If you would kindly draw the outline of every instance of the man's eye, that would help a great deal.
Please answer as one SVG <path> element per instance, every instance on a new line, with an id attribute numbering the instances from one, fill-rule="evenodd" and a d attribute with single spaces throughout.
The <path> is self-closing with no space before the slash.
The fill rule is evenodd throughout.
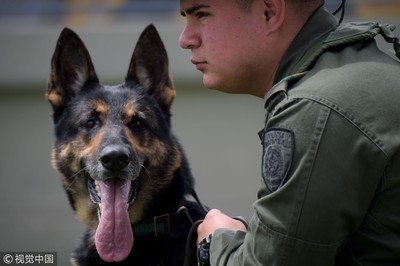
<path id="1" fill-rule="evenodd" d="M 195 16 L 200 19 L 201 18 L 208 16 L 208 13 L 201 11 L 199 11 L 195 13 Z"/>

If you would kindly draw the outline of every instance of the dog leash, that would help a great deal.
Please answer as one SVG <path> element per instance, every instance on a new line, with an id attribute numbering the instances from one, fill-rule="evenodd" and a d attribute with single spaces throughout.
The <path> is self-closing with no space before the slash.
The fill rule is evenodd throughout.
<path id="1" fill-rule="evenodd" d="M 191 246 L 193 239 L 193 235 L 197 235 L 197 229 L 200 223 L 201 224 L 203 222 L 203 218 L 199 220 L 195 221 L 192 225 L 189 231 L 187 238 L 185 250 L 185 257 L 183 266 L 191 266 L 193 265 L 190 265 L 191 255 Z M 196 248 L 197 250 L 197 247 Z"/>
<path id="2" fill-rule="evenodd" d="M 192 221 L 186 207 L 186 211 L 185 213 L 190 219 L 192 224 L 187 237 L 185 249 L 185 253 L 184 262 L 183 266 L 191 266 L 193 265 L 190 265 L 191 255 L 191 247 L 193 240 L 193 236 L 198 234 L 197 233 L 197 229 L 199 225 L 203 222 L 203 218 L 196 221 Z M 190 193 L 191 195 L 199 206 L 204 212 L 206 214 L 208 213 L 209 209 L 209 208 L 204 205 L 199 198 L 195 190 L 193 188 Z M 197 249 L 197 246 L 194 248 Z"/>
<path id="3" fill-rule="evenodd" d="M 193 198 L 194 198 L 196 202 L 205 213 L 208 213 L 209 209 L 209 208 L 204 205 L 200 200 L 195 190 L 193 188 L 190 193 Z"/>
<path id="4" fill-rule="evenodd" d="M 189 231 L 186 244 L 185 251 L 185 257 L 183 266 L 191 266 L 193 265 L 190 265 L 191 253 L 191 246 L 193 239 L 193 235 L 196 235 L 198 226 L 205 220 L 201 219 L 193 223 Z M 247 222 L 244 218 L 240 216 L 237 216 L 232 218 L 241 222 L 245 225 L 246 229 L 248 229 L 248 224 Z"/>
<path id="5" fill-rule="evenodd" d="M 192 266 L 194 265 L 190 265 L 191 255 L 191 246 L 193 239 L 193 235 L 196 235 L 198 226 L 205 220 L 201 219 L 200 219 L 194 222 L 192 220 L 189 215 L 187 208 L 183 207 L 180 207 L 186 209 L 186 212 L 184 212 L 187 216 L 192 222 L 192 225 L 188 233 L 185 250 L 185 257 L 183 266 Z M 192 190 L 191 194 L 197 203 L 202 209 L 205 213 L 208 213 L 209 209 L 209 208 L 204 205 L 200 200 L 195 190 Z M 248 229 L 248 224 L 245 218 L 241 216 L 236 216 L 232 218 L 243 223 L 246 229 Z M 197 250 L 197 245 L 196 248 Z"/>

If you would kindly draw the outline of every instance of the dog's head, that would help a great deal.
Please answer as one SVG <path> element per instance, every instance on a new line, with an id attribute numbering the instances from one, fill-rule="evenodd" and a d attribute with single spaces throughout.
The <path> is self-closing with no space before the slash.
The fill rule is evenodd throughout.
<path id="1" fill-rule="evenodd" d="M 58 40 L 51 64 L 51 73 L 48 84 L 47 97 L 52 106 L 55 128 L 56 142 L 53 151 L 53 166 L 60 173 L 71 204 L 78 218 L 96 231 L 95 240 L 100 256 L 106 261 L 118 261 L 124 259 L 130 252 L 133 242 L 131 224 L 141 219 L 152 198 L 171 183 L 175 172 L 181 164 L 182 154 L 170 128 L 170 109 L 175 93 L 168 69 L 168 60 L 165 48 L 154 26 L 150 25 L 142 33 L 135 48 L 124 84 L 114 86 L 105 86 L 100 84 L 89 54 L 81 39 L 72 31 L 68 29 L 63 30 Z"/>

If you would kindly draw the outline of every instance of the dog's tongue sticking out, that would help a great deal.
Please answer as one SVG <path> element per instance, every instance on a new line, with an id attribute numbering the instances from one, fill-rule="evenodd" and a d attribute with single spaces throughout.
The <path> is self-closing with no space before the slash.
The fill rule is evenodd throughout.
<path id="1" fill-rule="evenodd" d="M 101 210 L 100 221 L 95 236 L 95 242 L 96 248 L 100 256 L 104 261 L 111 262 L 124 260 L 129 254 L 133 245 L 133 234 L 130 222 L 127 205 L 130 189 L 131 181 L 122 179 L 115 179 L 113 178 L 99 183 L 101 199 Z"/>

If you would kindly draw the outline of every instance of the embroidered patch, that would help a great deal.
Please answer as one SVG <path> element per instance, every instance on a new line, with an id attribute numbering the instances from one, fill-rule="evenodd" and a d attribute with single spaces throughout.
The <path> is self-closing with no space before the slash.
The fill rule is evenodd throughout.
<path id="1" fill-rule="evenodd" d="M 272 193 L 282 186 L 285 181 L 287 175 L 291 166 L 294 150 L 294 132 L 284 129 L 271 129 L 264 133 L 263 140 L 263 149 L 262 172 L 263 179 L 267 187 Z"/>

